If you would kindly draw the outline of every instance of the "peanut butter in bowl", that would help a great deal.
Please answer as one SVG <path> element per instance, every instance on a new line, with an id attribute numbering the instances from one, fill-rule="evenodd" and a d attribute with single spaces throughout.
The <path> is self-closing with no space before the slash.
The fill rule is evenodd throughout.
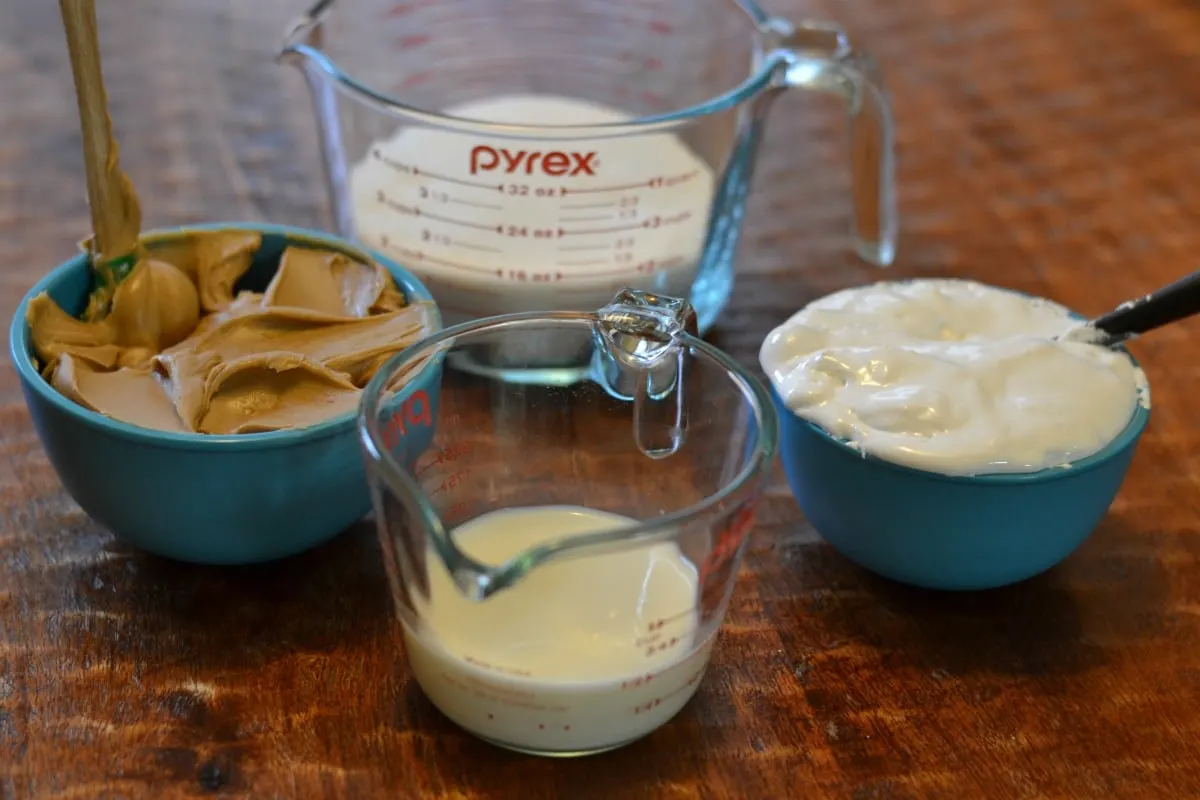
<path id="1" fill-rule="evenodd" d="M 263 242 L 258 230 L 197 230 L 150 250 L 116 288 L 108 314 L 92 321 L 72 317 L 44 292 L 29 301 L 26 317 L 40 373 L 57 391 L 85 408 L 138 427 L 175 433 L 242 434 L 305 428 L 355 410 L 362 388 L 386 359 L 432 332 L 438 321 L 431 302 L 409 303 L 387 270 L 364 254 L 290 243 L 283 252 L 273 277 L 261 292 L 244 286 Z M 144 291 L 147 281 L 158 281 L 155 292 Z M 149 308 L 143 298 L 153 296 L 157 302 Z"/>

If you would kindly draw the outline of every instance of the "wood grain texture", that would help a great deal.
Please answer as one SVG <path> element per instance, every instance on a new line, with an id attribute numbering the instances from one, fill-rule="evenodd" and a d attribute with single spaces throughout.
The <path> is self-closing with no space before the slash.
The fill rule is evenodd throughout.
<path id="1" fill-rule="evenodd" d="M 1156 409 L 1125 488 L 1096 534 L 1058 569 L 1020 586 L 971 596 L 920 592 L 874 578 L 839 558 L 805 523 L 777 474 L 763 509 L 712 667 L 697 697 L 674 722 L 634 747 L 569 764 L 515 756 L 481 744 L 440 718 L 407 674 L 373 534 L 364 527 L 287 563 L 242 570 L 189 568 L 132 552 L 84 517 L 63 491 L 37 443 L 11 368 L 0 375 L 0 797 L 507 798 L 1023 798 L 1200 797 L 1200 367 L 1200 322 L 1161 331 L 1134 346 L 1154 386 Z M 897 276 L 964 275 L 1051 296 L 1090 315 L 1195 267 L 1200 240 L 1200 10 L 1183 0 L 776 0 L 773 11 L 841 20 L 887 71 L 897 117 L 903 227 Z M 310 112 L 299 78 L 269 63 L 271 46 L 302 3 L 282 0 L 123 0 L 100 8 L 108 81 L 126 166 L 142 193 L 148 227 L 234 217 L 321 226 L 326 221 Z M 741 252 L 739 287 L 714 340 L 750 364 L 765 332 L 814 295 L 878 277 L 845 254 L 849 199 L 840 116 L 831 102 L 786 96 L 774 109 Z M 87 232 L 88 216 L 68 65 L 55 3 L 7 0 L 0 12 L 0 303 L 7 320 L 23 292 Z"/>

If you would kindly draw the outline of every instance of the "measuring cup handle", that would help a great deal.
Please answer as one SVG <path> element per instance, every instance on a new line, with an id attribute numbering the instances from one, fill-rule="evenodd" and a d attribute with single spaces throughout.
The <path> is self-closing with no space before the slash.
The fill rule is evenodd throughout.
<path id="1" fill-rule="evenodd" d="M 818 90 L 840 96 L 847 103 L 854 215 L 852 232 L 856 249 L 860 257 L 878 266 L 889 266 L 894 259 L 898 226 L 895 195 L 894 126 L 891 107 L 879 70 L 867 54 L 855 51 L 842 28 L 828 23 L 810 22 L 795 24 L 777 20 L 772 22 L 779 50 L 786 60 L 785 83 L 789 86 Z"/>

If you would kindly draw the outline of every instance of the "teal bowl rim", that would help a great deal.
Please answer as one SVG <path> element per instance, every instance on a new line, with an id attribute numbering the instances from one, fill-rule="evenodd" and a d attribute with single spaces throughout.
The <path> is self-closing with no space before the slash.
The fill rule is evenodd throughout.
<path id="1" fill-rule="evenodd" d="M 1101 467 L 1135 444 L 1147 426 L 1151 408 L 1143 402 L 1148 393 L 1148 382 L 1145 389 L 1139 389 L 1137 402 L 1128 423 L 1114 439 L 1094 454 L 1062 465 L 1029 472 L 990 472 L 971 475 L 950 475 L 892 462 L 862 451 L 846 440 L 836 436 L 815 423 L 803 418 L 787 407 L 773 384 L 769 386 L 773 399 L 779 406 L 781 416 L 788 415 L 828 442 L 865 462 L 906 474 L 945 482 L 993 486 L 1043 483 L 1067 478 Z M 1126 355 L 1137 369 L 1141 371 L 1140 363 L 1122 346 L 1120 351 Z"/>
<path id="2" fill-rule="evenodd" d="M 161 447 L 190 450 L 238 452 L 283 448 L 306 442 L 352 433 L 357 415 L 357 409 L 303 429 L 244 434 L 218 435 L 156 431 L 115 420 L 80 406 L 54 390 L 35 368 L 30 352 L 29 331 L 25 318 L 29 302 L 56 282 L 61 273 L 75 267 L 86 256 L 82 253 L 52 268 L 23 297 L 14 314 L 10 327 L 9 355 L 24 385 L 30 386 L 40 399 L 94 427 L 116 437 Z M 407 299 L 433 302 L 433 297 L 421 281 L 399 263 L 376 251 L 358 247 L 340 237 L 314 230 L 276 224 L 240 222 L 221 223 L 217 222 L 159 229 L 143 232 L 143 239 L 158 240 L 174 238 L 194 232 L 222 229 L 248 231 L 280 236 L 295 242 L 313 242 L 352 254 L 363 252 L 383 264 L 389 272 L 404 275 L 406 286 L 401 287 Z M 441 328 L 441 313 L 434 304 L 435 331 Z"/>

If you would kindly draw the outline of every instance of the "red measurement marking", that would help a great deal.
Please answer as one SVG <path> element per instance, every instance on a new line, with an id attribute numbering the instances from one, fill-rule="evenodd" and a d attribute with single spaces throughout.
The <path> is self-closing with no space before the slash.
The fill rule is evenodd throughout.
<path id="1" fill-rule="evenodd" d="M 646 223 L 634 223 L 625 225 L 602 228 L 570 230 L 559 228 L 557 232 L 559 237 L 578 235 L 591 235 L 621 232 L 647 227 Z"/>
<path id="2" fill-rule="evenodd" d="M 505 674 L 528 677 L 533 674 L 527 670 L 501 667 L 478 659 L 470 656 L 464 656 L 465 661 L 481 668 Z M 528 694 L 523 692 L 516 692 L 516 690 L 511 690 L 515 693 Z"/>
<path id="3" fill-rule="evenodd" d="M 734 513 L 729 523 L 719 533 L 712 549 L 705 558 L 699 573 L 700 585 L 704 585 L 710 576 L 720 572 L 733 558 L 754 525 L 754 507 L 747 503 Z"/>
<path id="4" fill-rule="evenodd" d="M 480 230 L 495 230 L 499 233 L 499 226 L 488 225 L 432 213 L 417 208 L 416 212 L 418 216 L 423 216 L 427 218 L 447 224 L 462 227 Z"/>
<path id="5" fill-rule="evenodd" d="M 498 225 L 493 228 L 497 234 L 511 238 L 553 239 L 561 235 L 560 231 L 550 228 L 531 228 L 527 226 L 515 225 Z"/>
<path id="6" fill-rule="evenodd" d="M 659 70 L 663 68 L 663 62 L 657 58 L 650 57 L 643 60 L 643 67 L 648 70 Z"/>
<path id="7" fill-rule="evenodd" d="M 601 277 L 607 275 L 651 274 L 658 270 L 665 270 L 682 265 L 685 260 L 681 257 L 674 257 L 661 261 L 649 260 L 625 267 L 604 272 L 575 273 L 567 278 L 568 280 L 580 277 Z M 560 261 L 557 264 L 564 265 L 570 262 Z"/>
<path id="8" fill-rule="evenodd" d="M 675 215 L 666 217 L 655 215 L 641 222 L 603 228 L 583 229 L 573 230 L 558 228 L 558 237 L 574 235 L 590 235 L 616 233 L 642 229 L 654 229 L 680 223 L 690 218 L 691 213 L 687 211 Z"/>
<path id="9" fill-rule="evenodd" d="M 634 707 L 633 713 L 637 714 L 649 711 L 661 705 L 663 701 L 662 698 L 655 698 L 655 699 Z"/>
<path id="10" fill-rule="evenodd" d="M 468 187 L 485 189 L 489 190 L 496 189 L 503 190 L 503 186 L 479 182 L 460 179 L 454 177 L 426 171 L 413 167 L 412 175 L 420 175 L 435 180 Z"/>
<path id="11" fill-rule="evenodd" d="M 399 37 L 397 43 L 400 49 L 411 49 L 419 47 L 428 43 L 432 37 L 427 34 L 413 34 Z"/>
<path id="12" fill-rule="evenodd" d="M 627 191 L 632 189 L 645 188 L 650 187 L 650 182 L 639 182 L 641 183 L 626 184 L 589 188 L 585 189 L 573 188 L 565 191 L 562 193 L 571 195 L 619 191 Z"/>
<path id="13" fill-rule="evenodd" d="M 671 623 L 687 617 L 691 615 L 692 609 L 686 609 L 673 615 L 653 620 L 647 625 L 647 630 L 652 632 L 660 630 L 667 625 Z"/>
<path id="14" fill-rule="evenodd" d="M 431 180 L 440 181 L 468 187 L 486 189 L 492 191 L 499 189 L 503 191 L 503 186 L 492 183 L 486 183 L 461 179 L 424 170 L 415 165 L 395 160 L 385 155 L 380 148 L 374 148 L 371 154 L 372 158 L 384 164 L 390 168 L 403 174 L 426 177 Z"/>
<path id="15" fill-rule="evenodd" d="M 662 695 L 653 699 L 640 704 L 633 708 L 633 713 L 637 714 L 649 711 L 662 705 L 663 702 L 683 692 L 687 691 L 698 683 L 703 675 L 705 668 L 701 667 L 689 677 L 687 681 L 679 685 Z"/>
<path id="16" fill-rule="evenodd" d="M 682 258 L 675 258 L 664 261 L 656 261 L 652 259 L 625 266 L 616 267 L 610 270 L 594 270 L 586 272 L 573 272 L 565 278 L 572 282 L 584 278 L 601 278 L 618 275 L 649 275 L 653 272 L 656 266 L 666 269 L 671 266 L 684 263 Z M 578 264 L 595 264 L 597 261 L 557 261 L 559 265 Z"/>
<path id="17" fill-rule="evenodd" d="M 628 267 L 605 270 L 594 270 L 583 272 L 575 272 L 565 277 L 566 281 L 590 280 L 600 278 L 610 277 L 618 275 L 628 275 L 631 271 Z"/>
<path id="18" fill-rule="evenodd" d="M 420 71 L 405 78 L 401 83 L 401 87 L 405 89 L 409 89 L 417 86 L 432 78 L 435 74 L 431 71 Z"/>
<path id="19" fill-rule="evenodd" d="M 619 686 L 622 691 L 638 688 L 649 683 L 661 673 L 651 673 L 640 677 L 623 681 Z"/>
<path id="20" fill-rule="evenodd" d="M 503 211 L 503 206 L 499 204 L 469 200 L 455 196 L 448 192 L 432 189 L 423 185 L 417 187 L 417 195 L 419 199 L 440 203 L 447 203 L 495 211 Z"/>
<path id="21" fill-rule="evenodd" d="M 702 676 L 705 668 L 701 667 L 698 671 L 691 676 L 688 681 L 676 687 L 676 688 L 664 695 L 662 699 L 668 699 L 687 690 L 698 682 Z"/>
<path id="22" fill-rule="evenodd" d="M 432 6 L 436 0 L 414 0 L 411 2 L 401 2 L 397 3 L 390 8 L 385 15 L 385 17 L 401 17 L 421 7 Z"/>
<path id="23" fill-rule="evenodd" d="M 435 257 L 420 251 L 416 251 L 394 246 L 389 249 L 407 258 L 411 258 L 437 264 L 451 268 L 473 273 L 490 275 L 495 273 L 494 269 L 452 261 Z"/>
<path id="24" fill-rule="evenodd" d="M 491 253 L 503 253 L 502 249 L 486 245 L 456 240 L 450 243 L 453 247 Z"/>
<path id="25" fill-rule="evenodd" d="M 665 21 L 657 20 L 649 22 L 649 28 L 651 32 L 660 35 L 670 35 L 673 31 L 673 26 Z"/>
<path id="26" fill-rule="evenodd" d="M 442 480 L 438 486 L 428 491 L 430 497 L 443 492 L 452 490 L 462 485 L 466 477 L 470 474 L 468 470 L 464 470 L 455 473 Z"/>
<path id="27" fill-rule="evenodd" d="M 560 251 L 582 251 L 603 250 L 608 249 L 613 245 L 610 243 L 601 243 L 599 244 L 562 245 L 555 248 Z"/>
<path id="28" fill-rule="evenodd" d="M 668 640 L 654 643 L 647 646 L 644 656 L 651 657 L 659 653 L 665 652 L 678 644 L 682 640 L 681 637 L 675 636 Z"/>
<path id="29" fill-rule="evenodd" d="M 693 179 L 699 175 L 699 170 L 693 170 L 693 171 L 679 175 L 654 178 L 649 181 L 649 188 L 654 188 L 673 187 Z"/>
<path id="30" fill-rule="evenodd" d="M 668 187 L 673 187 L 693 179 L 699 175 L 699 170 L 694 170 L 684 174 L 671 176 L 656 176 L 646 181 L 638 183 L 607 186 L 582 189 L 573 188 L 568 190 L 563 190 L 562 194 L 584 194 L 617 191 L 628 191 L 632 189 L 642 189 L 646 188 L 653 189 Z"/>
<path id="31" fill-rule="evenodd" d="M 421 218 L 427 218 L 447 224 L 475 229 L 500 232 L 500 226 L 481 224 L 429 212 L 417 206 L 406 205 L 391 198 L 383 191 L 379 190 L 376 194 L 377 202 L 398 213 Z"/>
<path id="32" fill-rule="evenodd" d="M 559 282 L 563 281 L 565 276 L 562 272 L 533 272 L 525 270 L 515 270 L 495 269 L 496 277 L 506 280 L 520 282 L 549 283 Z"/>
<path id="33" fill-rule="evenodd" d="M 502 184 L 497 188 L 506 195 L 516 197 L 523 197 L 527 196 L 553 198 L 565 195 L 568 190 L 563 187 L 534 187 L 524 184 Z"/>
<path id="34" fill-rule="evenodd" d="M 613 215 L 609 214 L 607 215 L 577 216 L 561 216 L 559 219 L 560 222 L 587 222 L 608 221 L 614 219 Z"/>
<path id="35" fill-rule="evenodd" d="M 410 216 L 427 218 L 446 224 L 475 229 L 501 232 L 501 227 L 497 226 L 482 224 L 430 212 L 419 207 L 402 204 L 388 197 L 385 192 L 380 189 L 377 193 L 377 201 L 396 212 Z"/>
<path id="36" fill-rule="evenodd" d="M 471 443 L 466 441 L 449 443 L 437 452 L 433 459 L 417 470 L 417 476 L 419 477 L 435 466 L 450 464 L 470 453 L 472 449 Z"/>
<path id="37" fill-rule="evenodd" d="M 431 242 L 442 245 L 449 246 L 453 246 L 453 239 L 448 235 L 436 233 L 428 228 L 422 228 L 421 233 L 421 242 Z M 389 241 L 390 237 L 385 234 L 380 237 L 385 241 Z"/>
<path id="38" fill-rule="evenodd" d="M 659 95 L 649 92 L 643 92 L 640 96 L 642 101 L 652 108 L 660 108 L 664 103 L 663 98 Z"/>
<path id="39" fill-rule="evenodd" d="M 643 224 L 644 227 L 652 229 L 681 223 L 691 217 L 691 211 L 685 211 L 674 215 L 668 216 L 655 216 L 647 219 Z"/>
<path id="40" fill-rule="evenodd" d="M 560 209 L 567 210 L 580 210 L 606 208 L 612 208 L 619 204 L 615 201 L 609 202 L 580 203 L 576 204 L 563 204 Z"/>
<path id="41" fill-rule="evenodd" d="M 452 197 L 448 199 L 451 203 L 470 207 L 496 211 L 502 211 L 504 206 L 497 204 L 478 202 Z"/>

